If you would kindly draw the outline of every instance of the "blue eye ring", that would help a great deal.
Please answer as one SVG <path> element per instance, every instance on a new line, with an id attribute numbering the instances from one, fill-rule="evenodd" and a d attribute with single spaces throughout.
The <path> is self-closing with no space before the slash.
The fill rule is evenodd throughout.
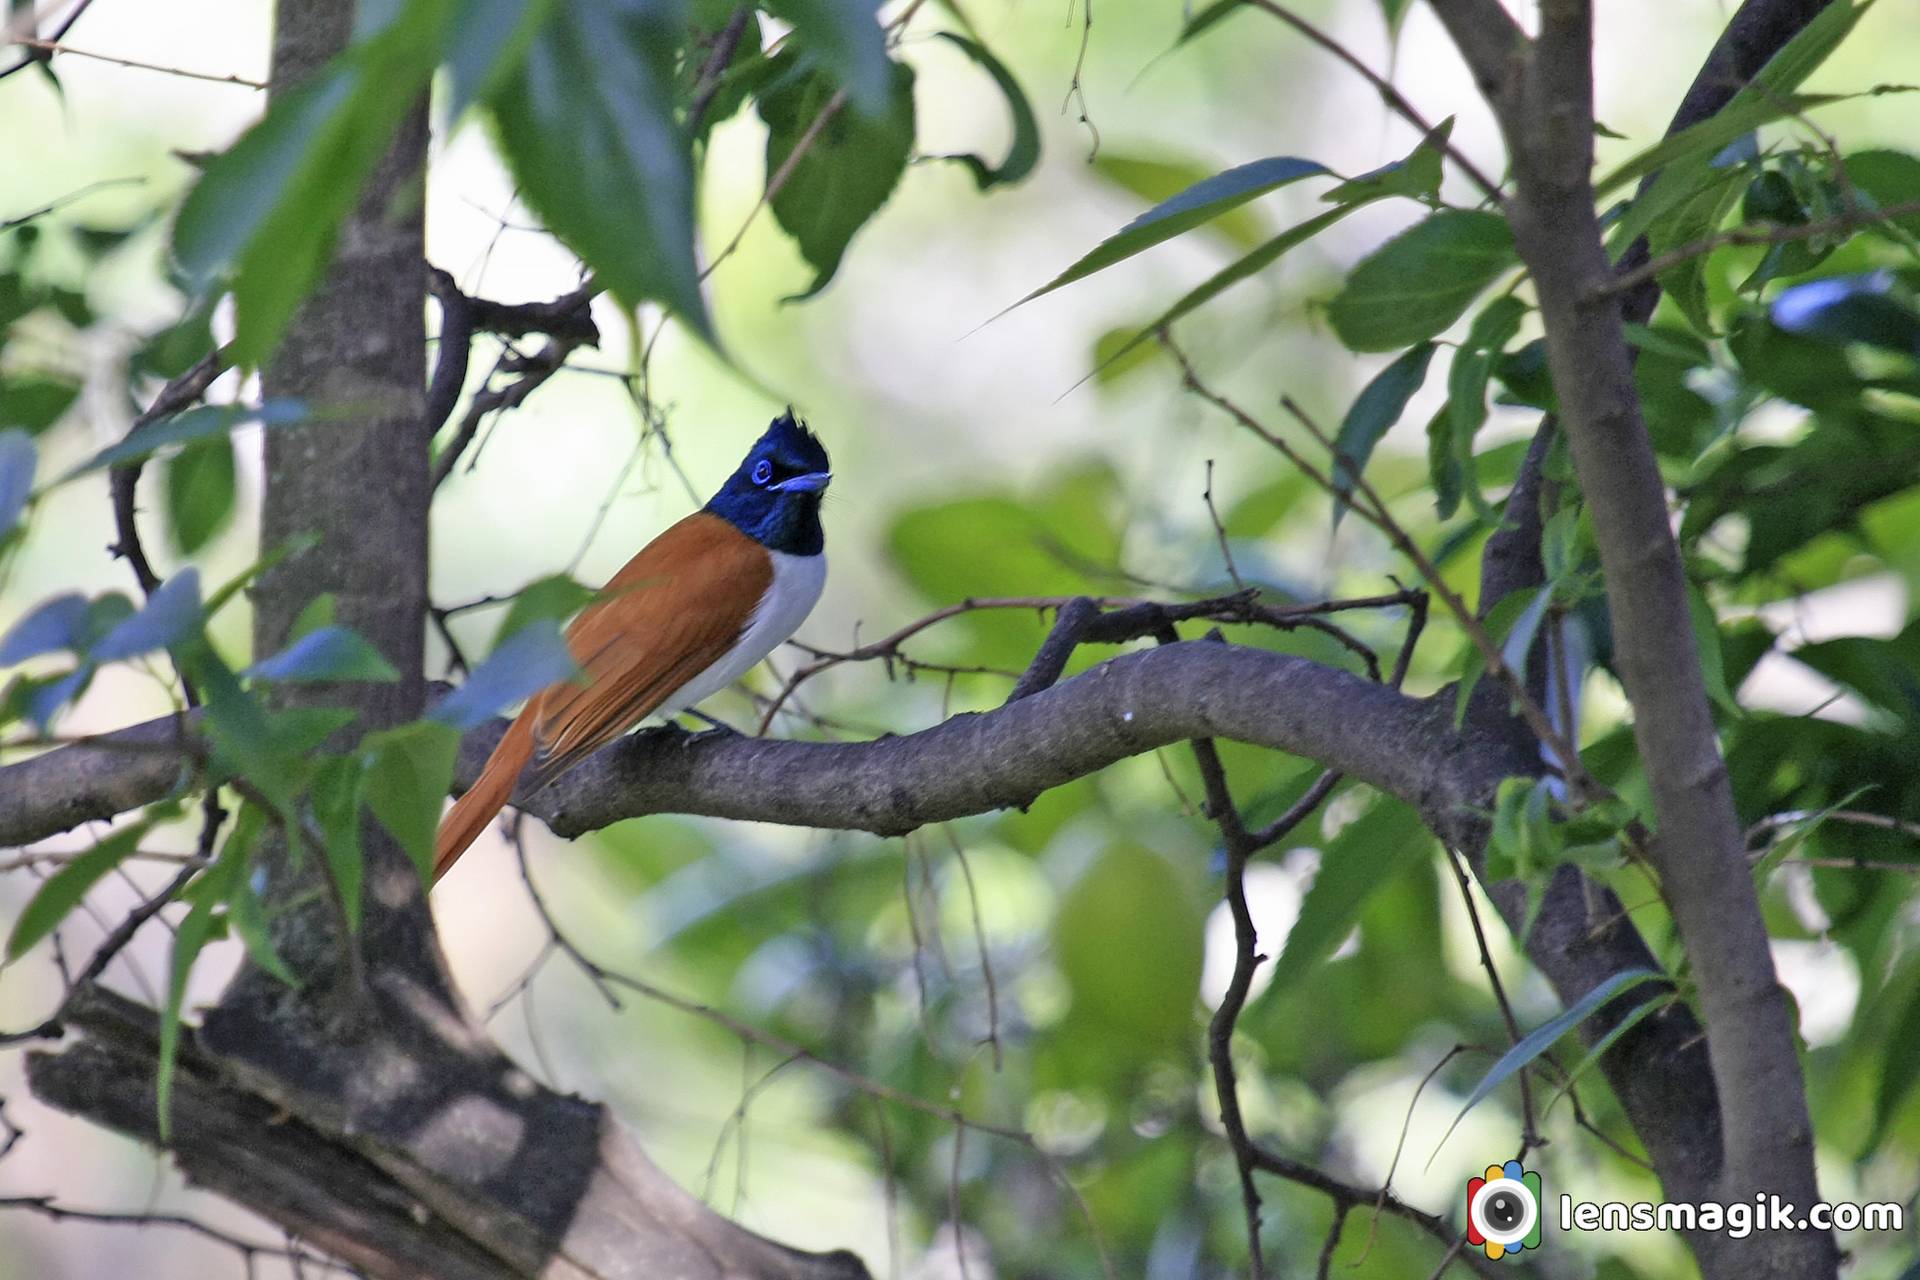
<path id="1" fill-rule="evenodd" d="M 773 473 L 773 467 L 770 461 L 766 459 L 761 459 L 755 464 L 751 474 L 751 479 L 755 484 L 764 486 L 771 480 Z"/>

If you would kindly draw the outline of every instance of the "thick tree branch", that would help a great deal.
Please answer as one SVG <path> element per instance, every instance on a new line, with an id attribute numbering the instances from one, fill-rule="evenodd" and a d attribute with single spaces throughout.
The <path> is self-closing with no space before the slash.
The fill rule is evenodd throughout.
<path id="1" fill-rule="evenodd" d="M 641 813 L 674 812 L 897 835 L 926 824 L 1030 803 L 1044 792 L 1124 758 L 1203 736 L 1226 738 L 1307 756 L 1405 799 L 1452 827 L 1467 819 L 1451 810 L 1485 798 L 1473 792 L 1494 782 L 1474 769 L 1475 754 L 1441 710 L 1368 680 L 1300 658 L 1236 645 L 1186 642 L 1120 656 L 1055 686 L 988 712 L 960 715 L 919 733 L 856 743 L 795 742 L 658 730 L 631 735 L 553 783 L 515 801 L 564 836 L 574 836 Z M 458 776 L 463 784 L 475 777 L 502 725 L 471 733 L 463 745 Z"/>

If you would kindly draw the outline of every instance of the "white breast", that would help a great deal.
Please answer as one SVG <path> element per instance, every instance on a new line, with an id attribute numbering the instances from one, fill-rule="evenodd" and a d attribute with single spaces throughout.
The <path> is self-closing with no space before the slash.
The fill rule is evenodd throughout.
<path id="1" fill-rule="evenodd" d="M 827 569 L 825 552 L 807 557 L 769 550 L 773 566 L 773 581 L 732 649 L 670 696 L 655 714 L 663 720 L 728 687 L 790 637 L 811 612 L 823 590 Z"/>

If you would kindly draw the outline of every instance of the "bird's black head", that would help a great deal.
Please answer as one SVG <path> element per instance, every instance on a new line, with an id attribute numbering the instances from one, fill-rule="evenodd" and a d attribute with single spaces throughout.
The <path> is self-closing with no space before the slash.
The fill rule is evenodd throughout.
<path id="1" fill-rule="evenodd" d="M 735 472 L 707 504 L 706 510 L 722 517 L 770 550 L 799 555 L 816 555 L 823 549 L 823 533 L 818 514 L 822 496 L 831 478 L 828 455 L 818 439 L 789 410 L 771 423 Z"/>

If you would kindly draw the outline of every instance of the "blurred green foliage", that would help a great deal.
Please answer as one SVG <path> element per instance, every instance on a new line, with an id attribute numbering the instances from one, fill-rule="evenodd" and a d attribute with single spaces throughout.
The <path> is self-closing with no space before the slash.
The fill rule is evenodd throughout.
<path id="1" fill-rule="evenodd" d="M 1716 717 L 1770 924 L 1784 944 L 1827 943 L 1857 980 L 1856 994 L 1797 985 L 1823 1173 L 1833 1199 L 1908 1199 L 1920 1158 L 1920 935 L 1912 908 L 1920 814 L 1920 342 L 1920 156 L 1828 138 L 1805 119 L 1843 97 L 1797 93 L 1866 9 L 1844 0 L 1717 121 L 1624 158 L 1603 184 L 1617 250 L 1644 231 L 1656 254 L 1698 249 L 1660 272 L 1668 301 L 1632 338 L 1647 425 L 1673 491 Z M 884 1195 L 916 1259 L 952 1220 L 998 1275 L 1174 1277 L 1244 1275 L 1249 1249 L 1203 1044 L 1220 961 L 1221 853 L 1191 760 L 1171 750 L 1047 792 L 1027 811 L 983 815 L 897 841 L 839 839 L 800 853 L 724 826 L 664 818 L 622 824 L 589 841 L 595 888 L 569 903 L 622 947 L 640 919 L 647 970 L 844 1070 L 772 1109 L 806 1133 L 755 1146 L 830 1144 L 834 1166 Z M 720 129 L 763 130 L 769 206 L 810 274 L 803 296 L 846 289 L 943 100 L 915 77 L 922 49 L 893 40 L 869 4 L 790 0 L 747 12 L 739 47 L 710 63 L 736 12 L 726 4 L 409 2 L 215 159 L 171 216 L 176 313 L 132 335 L 116 400 L 139 404 L 213 347 L 217 305 L 235 300 L 234 358 L 257 365 L 320 270 L 384 136 L 443 67 L 454 116 L 482 115 L 527 204 L 619 300 L 711 338 L 694 197 Z M 275 969 L 250 871 L 262 830 L 312 817 L 314 847 L 357 912 L 361 821 L 369 814 L 424 860 L 447 784 L 456 734 L 566 670 L 555 626 L 587 598 L 572 570 L 540 576 L 486 617 L 492 652 L 436 717 L 322 755 L 334 718 L 272 709 L 279 681 L 391 679 L 395 673 L 319 604 L 281 655 L 238 655 L 220 628 L 242 580 L 203 596 L 195 563 L 243 524 L 248 479 L 235 427 L 290 422 L 329 406 L 205 406 L 107 444 L 82 434 L 81 373 L 43 352 L 105 330 L 91 287 L 151 220 L 96 226 L 57 210 L 0 231 L 0 551 L 15 563 L 62 485 L 144 458 L 178 566 L 151 599 L 66 590 L 9 619 L 0 661 L 18 669 L 0 702 L 11 747 L 31 750 L 107 670 L 169 656 L 206 696 L 210 748 L 192 782 L 224 786 L 235 815 L 178 924 L 163 1027 L 174 1038 L 199 949 L 230 934 Z M 1323 314 L 1351 351 L 1394 353 L 1342 416 L 1337 484 L 1368 477 L 1455 585 L 1469 591 L 1520 458 L 1507 409 L 1553 405 L 1540 327 L 1503 218 L 1442 185 L 1450 123 L 1382 167 L 1348 180 L 1318 159 L 1258 155 L 1205 164 L 1175 147 L 1108 145 L 1093 176 L 1138 215 L 1022 281 L 1015 297 L 1136 271 L 1156 244 L 1206 242 L 1232 258 L 1189 290 L 1118 302 L 1087 354 L 1116 398 L 1174 381 L 1149 339 L 1175 320 L 1198 355 L 1254 353 L 1236 377 L 1266 406 L 1283 388 L 1264 342 L 1201 327 L 1367 204 L 1416 218 L 1359 249 Z M 1231 1039 L 1247 1123 L 1261 1143 L 1365 1186 L 1383 1177 L 1405 1120 L 1431 1144 L 1509 1045 L 1443 855 L 1410 808 L 1344 783 L 1253 880 L 1268 974 Z M 1274 454 L 1243 466 L 1213 522 L 1142 499 L 1123 439 L 1107 438 L 1005 482 L 953 483 L 880 505 L 878 553 L 916 611 L 977 599 L 1208 594 L 1237 574 L 1273 601 L 1378 591 L 1411 570 L 1375 532 L 1331 527 L 1341 505 Z M 833 734 L 838 720 L 903 729 L 999 701 L 1051 620 L 1035 604 L 963 613 L 913 641 L 915 684 L 849 679 L 782 732 Z M 1494 606 L 1493 631 L 1518 664 L 1555 622 L 1581 628 L 1592 652 L 1585 762 L 1632 807 L 1646 796 L 1611 660 L 1589 524 L 1565 468 L 1547 524 L 1547 584 Z M 1655 890 L 1621 853 L 1622 812 L 1566 814 L 1547 788 L 1512 779 L 1500 796 L 1491 865 L 1532 883 L 1572 860 L 1618 889 L 1664 962 L 1684 969 Z M 1548 1119 L 1547 1184 L 1616 1199 L 1657 1199 L 1651 1177 L 1581 1125 L 1634 1149 L 1618 1107 L 1593 1072 Z M 947 11 L 934 17 L 1012 133 L 1000 164 L 967 156 L 983 197 L 1081 158 L 1042 157 L 1021 61 Z M 578 1015 L 611 1060 L 673 1065 L 738 1117 L 717 1139 L 744 1155 L 761 1077 L 730 1075 L 734 1041 L 647 1036 Z M 1512 1075 L 1498 1073 L 1431 1175 L 1416 1139 L 1395 1166 L 1401 1194 L 1458 1224 L 1454 1176 L 1515 1145 Z M 146 834 L 129 825 L 21 892 L 7 953 L 30 956 Z M 1440 1246 L 1404 1221 L 1354 1210 L 1331 1254 L 1335 1275 L 1397 1278 L 1431 1271 Z M 1324 1196 L 1264 1179 L 1268 1260 L 1284 1275 L 1314 1266 L 1333 1218 Z M 1688 1275 L 1677 1250 L 1592 1236 L 1549 1240 L 1538 1274 Z M 1251 822 L 1272 818 L 1306 790 L 1317 769 L 1225 743 L 1221 753 Z M 1418 651 L 1408 687 L 1470 691 L 1486 661 L 1441 618 Z M 1492 949 L 1530 1029 L 1560 1010 L 1499 937 Z M 1901 625 L 1866 635 L 1831 601 L 1846 588 L 1894 596 Z M 1847 1239 L 1862 1280 L 1910 1276 L 1908 1242 Z M 1324 634 L 1234 632 L 1231 638 L 1354 666 Z M 804 1201 L 800 1157 L 773 1154 L 758 1197 Z M 1404 614 L 1356 614 L 1351 630 L 1390 664 Z M 1822 691 L 1792 710 L 1760 695 L 1783 668 Z M 1297 183 L 1319 206 L 1284 223 L 1255 201 Z M 1230 31 L 1256 20 L 1225 4 L 1193 25 Z M 1524 1064 L 1554 1083 L 1581 1055 L 1564 1052 Z M 1303 573 L 1288 546 L 1339 559 L 1339 572 Z M 957 1129 L 948 1109 L 1026 1137 Z M 1336 473 L 1302 431 L 1284 437 Z"/>

